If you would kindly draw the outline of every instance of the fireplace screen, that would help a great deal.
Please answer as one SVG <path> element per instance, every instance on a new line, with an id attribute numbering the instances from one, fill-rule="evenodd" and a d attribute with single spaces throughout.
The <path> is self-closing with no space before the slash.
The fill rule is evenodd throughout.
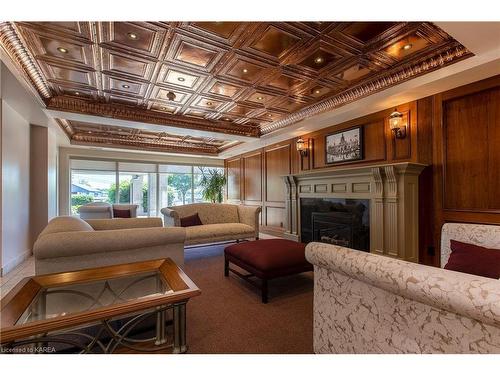
<path id="1" fill-rule="evenodd" d="M 342 246 L 365 251 L 370 251 L 369 236 L 369 200 L 356 199 L 320 198 L 301 198 L 301 241 L 307 243 L 312 241 L 321 242 Z"/>

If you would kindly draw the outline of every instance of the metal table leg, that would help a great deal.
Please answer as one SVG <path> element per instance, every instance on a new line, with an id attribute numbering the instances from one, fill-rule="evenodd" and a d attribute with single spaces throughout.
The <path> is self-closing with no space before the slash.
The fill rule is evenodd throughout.
<path id="1" fill-rule="evenodd" d="M 187 352 L 186 337 L 186 306 L 185 302 L 183 303 L 175 304 L 173 307 L 174 331 L 174 344 L 173 353 L 179 354 Z"/>

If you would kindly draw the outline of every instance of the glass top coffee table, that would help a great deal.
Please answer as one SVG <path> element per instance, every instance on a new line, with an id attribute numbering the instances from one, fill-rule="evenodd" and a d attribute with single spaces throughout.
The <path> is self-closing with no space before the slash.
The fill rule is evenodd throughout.
<path id="1" fill-rule="evenodd" d="M 84 352 L 105 353 L 136 351 L 147 352 L 172 350 L 173 354 L 187 352 L 186 337 L 186 304 L 189 299 L 200 294 L 200 290 L 172 260 L 164 259 L 30 277 L 23 280 L 1 300 L 0 353 Z"/>

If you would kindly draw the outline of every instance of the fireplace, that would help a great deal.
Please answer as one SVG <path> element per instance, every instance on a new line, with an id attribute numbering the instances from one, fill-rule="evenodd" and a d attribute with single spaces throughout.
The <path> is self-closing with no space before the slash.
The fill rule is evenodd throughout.
<path id="1" fill-rule="evenodd" d="M 370 252 L 370 239 L 369 200 L 363 199 L 323 198 L 300 198 L 301 225 L 301 241 L 307 243 L 312 241 L 322 242 Z"/>

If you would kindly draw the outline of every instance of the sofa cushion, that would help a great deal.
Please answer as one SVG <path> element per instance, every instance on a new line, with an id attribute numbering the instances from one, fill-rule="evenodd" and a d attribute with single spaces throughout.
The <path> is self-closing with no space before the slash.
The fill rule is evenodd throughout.
<path id="1" fill-rule="evenodd" d="M 60 217 L 53 218 L 47 225 L 44 230 L 40 233 L 40 237 L 48 234 L 55 233 L 63 232 L 84 231 L 92 231 L 94 230 L 88 223 L 81 219 L 77 217 L 67 216 L 58 216 Z"/>
<path id="2" fill-rule="evenodd" d="M 131 218 L 131 213 L 130 209 L 119 209 L 113 208 L 113 217 L 116 218 Z"/>
<path id="3" fill-rule="evenodd" d="M 450 270 L 486 277 L 494 278 L 496 279 L 500 278 L 500 249 L 491 249 L 475 245 L 452 240 L 451 239 L 450 244 L 452 252 L 451 253 L 448 262 L 444 268 Z"/>
<path id="4" fill-rule="evenodd" d="M 253 237 L 255 232 L 251 226 L 245 224 L 235 223 L 225 223 L 221 224 L 208 224 L 197 226 L 186 227 L 186 238 L 187 242 L 196 242 L 199 240 L 203 240 L 207 243 L 211 241 L 215 242 L 224 237 L 230 236 L 239 237 L 237 238 Z"/>
<path id="5" fill-rule="evenodd" d="M 202 221 L 200 219 L 198 213 L 195 213 L 195 214 L 188 216 L 180 218 L 180 226 L 182 227 L 186 227 L 203 225 Z"/>

